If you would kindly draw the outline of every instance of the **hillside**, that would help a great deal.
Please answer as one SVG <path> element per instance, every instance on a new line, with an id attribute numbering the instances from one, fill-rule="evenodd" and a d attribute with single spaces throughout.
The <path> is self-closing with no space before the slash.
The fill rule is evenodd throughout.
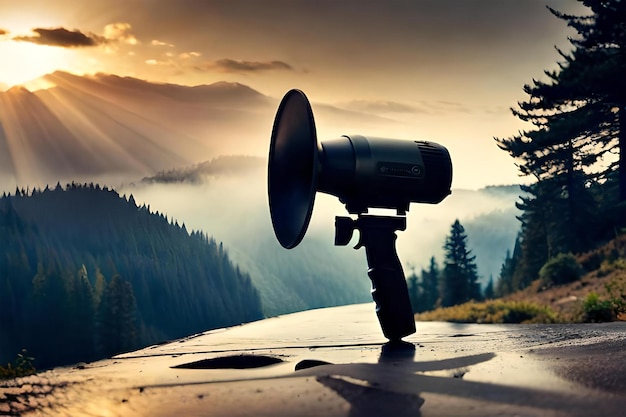
<path id="1" fill-rule="evenodd" d="M 0 199 L 0 254 L 0 342 L 0 364 L 10 359 L 24 347 L 37 359 L 38 368 L 87 360 L 210 329 L 260 319 L 263 313 L 259 296 L 249 277 L 233 264 L 221 244 L 201 233 L 193 232 L 144 206 L 138 207 L 132 197 L 120 197 L 115 191 L 97 186 L 70 184 L 65 190 L 58 184 L 56 188 L 26 192 L 22 190 Z"/>
<path id="2" fill-rule="evenodd" d="M 596 249 L 574 257 L 579 269 L 579 278 L 567 283 L 556 285 L 545 277 L 534 279 L 528 287 L 497 299 L 484 302 L 471 302 L 446 308 L 442 308 L 416 315 L 416 319 L 428 321 L 485 322 L 588 322 L 619 320 L 626 320 L 626 235 L 621 235 Z M 552 276 L 558 280 L 563 278 L 566 272 L 557 270 L 557 274 Z"/>
<path id="3" fill-rule="evenodd" d="M 580 279 L 567 284 L 548 286 L 540 280 L 535 280 L 529 287 L 502 298 L 506 300 L 531 302 L 541 305 L 548 306 L 565 321 L 574 321 L 585 320 L 581 315 L 584 309 L 583 304 L 590 293 L 595 293 L 603 300 L 619 297 L 626 303 L 626 236 L 622 235 L 597 249 L 581 255 L 577 259 L 584 271 Z M 619 318 L 626 320 L 626 315 L 620 315 Z"/>

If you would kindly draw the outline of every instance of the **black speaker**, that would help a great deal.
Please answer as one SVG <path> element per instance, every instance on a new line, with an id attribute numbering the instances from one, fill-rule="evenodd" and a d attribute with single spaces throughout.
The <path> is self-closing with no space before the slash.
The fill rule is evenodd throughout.
<path id="1" fill-rule="evenodd" d="M 408 209 L 411 202 L 436 204 L 450 194 L 452 175 L 452 163 L 447 148 L 432 142 L 377 138 L 352 135 L 319 143 L 317 139 L 314 119 L 310 103 L 301 90 L 291 90 L 285 95 L 280 104 L 274 122 L 270 146 L 268 172 L 268 194 L 272 223 L 278 241 L 286 248 L 295 248 L 305 235 L 311 217 L 316 191 L 324 192 L 338 197 L 350 214 L 366 214 L 369 208 L 390 208 L 403 215 Z"/>

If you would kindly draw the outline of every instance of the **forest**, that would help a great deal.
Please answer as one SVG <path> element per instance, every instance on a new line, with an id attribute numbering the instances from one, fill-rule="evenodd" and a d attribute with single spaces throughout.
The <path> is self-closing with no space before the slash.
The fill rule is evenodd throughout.
<path id="1" fill-rule="evenodd" d="M 117 353 L 211 329 L 256 320 L 263 317 L 260 298 L 248 275 L 233 264 L 223 246 L 202 232 L 192 231 L 144 205 L 137 207 L 132 194 L 127 198 L 106 187 L 73 183 L 63 187 L 27 190 L 17 189 L 13 195 L 4 194 L 0 200 L 0 337 L 0 363 L 6 363 L 24 348 L 33 358 L 38 369 L 106 357 Z"/>
<path id="2" fill-rule="evenodd" d="M 626 226 L 626 79 L 623 72 L 626 67 L 626 3 L 619 1 L 585 1 L 592 14 L 583 16 L 566 15 L 549 7 L 550 12 L 576 31 L 578 35 L 570 39 L 572 52 L 558 51 L 562 59 L 555 71 L 544 71 L 548 81 L 535 80 L 523 87 L 528 98 L 511 111 L 514 116 L 531 124 L 532 128 L 508 138 L 495 138 L 498 146 L 514 158 L 522 175 L 533 179 L 532 184 L 521 188 L 526 194 L 519 202 L 521 229 L 514 252 L 507 257 L 496 286 L 497 293 L 503 295 L 528 286 L 538 275 L 544 265 L 561 254 L 580 254 L 591 250 L 623 234 Z"/>
<path id="3" fill-rule="evenodd" d="M 420 274 L 409 277 L 408 283 L 417 312 L 464 303 L 468 301 L 507 295 L 526 288 L 541 276 L 543 287 L 564 284 L 598 268 L 602 260 L 592 256 L 581 265 L 577 258 L 626 234 L 626 57 L 626 3 L 618 0 L 603 1 L 583 0 L 591 13 L 583 16 L 566 15 L 548 6 L 548 11 L 576 31 L 578 36 L 571 38 L 572 51 L 558 50 L 562 61 L 558 62 L 558 69 L 545 72 L 546 81 L 536 79 L 522 88 L 528 98 L 511 109 L 513 115 L 529 125 L 529 129 L 507 138 L 494 138 L 498 146 L 513 158 L 522 176 L 530 179 L 530 184 L 521 186 L 518 203 L 520 227 L 513 252 L 507 252 L 500 274 L 480 291 L 476 287 L 476 265 L 464 228 L 456 221 L 444 243 L 445 257 L 442 268 L 435 259 Z M 612 263 L 622 255 L 618 250 L 605 259 Z M 456 282 L 459 293 L 449 292 L 450 282 Z"/>

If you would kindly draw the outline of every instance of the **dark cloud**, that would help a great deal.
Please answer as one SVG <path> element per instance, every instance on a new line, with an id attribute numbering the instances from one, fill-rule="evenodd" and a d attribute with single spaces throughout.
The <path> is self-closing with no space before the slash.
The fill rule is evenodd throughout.
<path id="1" fill-rule="evenodd" d="M 424 103 L 435 112 L 465 113 L 473 113 L 473 109 L 464 104 L 459 102 L 438 100 L 439 101 L 432 101 L 434 102 Z"/>
<path id="2" fill-rule="evenodd" d="M 43 45 L 56 46 L 68 48 L 79 47 L 87 47 L 96 46 L 105 42 L 104 38 L 94 34 L 86 34 L 78 30 L 69 30 L 61 27 L 49 29 L 43 28 L 36 28 L 32 30 L 38 35 L 36 36 L 18 36 L 13 38 L 13 40 L 20 41 L 30 42 Z"/>
<path id="3" fill-rule="evenodd" d="M 261 71 L 284 70 L 293 70 L 292 66 L 282 61 L 267 61 L 263 62 L 259 61 L 247 61 L 228 59 L 221 59 L 201 67 L 206 70 L 217 70 L 223 72 L 256 72 Z"/>
<path id="4" fill-rule="evenodd" d="M 458 102 L 437 100 L 431 101 L 419 101 L 412 105 L 393 101 L 381 100 L 354 100 L 342 104 L 340 107 L 349 110 L 372 114 L 389 114 L 393 113 L 398 114 L 402 113 L 407 114 L 433 114 L 472 113 L 478 110 L 486 111 L 486 109 L 482 109 L 471 108 L 462 103 Z"/>
<path id="5" fill-rule="evenodd" d="M 180 183 L 201 184 L 212 178 L 221 177 L 225 177 L 244 176 L 253 174 L 257 175 L 262 171 L 265 166 L 265 159 L 259 157 L 239 155 L 232 155 L 230 156 L 221 156 L 209 161 L 190 166 L 159 172 L 153 176 L 149 177 L 144 177 L 140 182 L 149 184 L 160 183 L 167 184 Z"/>
<path id="6" fill-rule="evenodd" d="M 0 28 L 0 36 L 5 35 L 9 33 L 7 30 Z"/>
<path id="7" fill-rule="evenodd" d="M 343 107 L 349 109 L 363 112 L 380 113 L 414 113 L 421 112 L 421 110 L 415 107 L 405 104 L 397 102 L 380 100 L 356 100 L 346 103 Z"/>

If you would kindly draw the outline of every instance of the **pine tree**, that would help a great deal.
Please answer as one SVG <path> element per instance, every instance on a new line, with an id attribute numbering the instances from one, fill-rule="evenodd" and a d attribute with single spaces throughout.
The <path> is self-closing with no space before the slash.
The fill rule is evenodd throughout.
<path id="1" fill-rule="evenodd" d="M 99 308 L 98 315 L 98 324 L 99 348 L 103 354 L 110 355 L 129 350 L 136 347 L 137 339 L 137 314 L 135 298 L 132 286 L 130 282 L 123 280 L 117 273 L 111 279 L 107 286 L 102 298 Z"/>
<path id="2" fill-rule="evenodd" d="M 417 275 L 416 275 L 414 270 L 407 280 L 407 286 L 412 307 L 414 313 L 420 312 L 421 299 L 420 288 Z"/>
<path id="3" fill-rule="evenodd" d="M 608 151 L 620 153 L 618 161 L 610 165 L 606 171 L 619 170 L 620 196 L 621 201 L 626 201 L 626 80 L 624 76 L 626 65 L 626 4 L 620 0 L 583 0 L 583 4 L 591 9 L 592 16 L 572 16 L 550 9 L 553 14 L 564 21 L 578 32 L 579 38 L 570 40 L 576 49 L 566 57 L 566 63 L 562 65 L 560 71 L 548 74 L 558 81 L 546 88 L 547 92 L 565 104 L 582 103 L 581 108 L 590 108 L 586 118 L 582 118 L 581 123 L 594 138 L 597 145 L 601 145 Z"/>
<path id="4" fill-rule="evenodd" d="M 490 276 L 488 283 L 485 288 L 484 293 L 484 298 L 487 299 L 493 299 L 495 296 L 494 284 L 493 280 L 493 276 Z"/>
<path id="5" fill-rule="evenodd" d="M 509 139 L 497 139 L 498 145 L 520 161 L 520 170 L 523 175 L 531 175 L 539 180 L 558 177 L 574 202 L 582 180 L 605 179 L 611 171 L 624 166 L 626 135 L 626 84 L 623 73 L 626 63 L 626 4 L 619 0 L 583 0 L 583 4 L 591 9 L 592 14 L 588 16 L 572 16 L 550 9 L 552 13 L 577 31 L 579 36 L 570 40 L 574 48 L 570 54 L 558 51 L 565 62 L 559 62 L 559 69 L 555 71 L 545 71 L 548 81 L 533 80 L 532 85 L 524 85 L 524 91 L 530 96 L 527 101 L 518 103 L 519 109 L 512 109 L 515 116 L 534 125 L 534 129 L 523 132 Z M 626 169 L 619 170 L 621 199 L 626 201 Z M 611 153 L 619 153 L 619 160 L 606 164 L 601 161 Z"/>
<path id="6" fill-rule="evenodd" d="M 13 358 L 2 356 L 26 347 L 36 356 L 38 368 L 95 359 L 96 354 L 107 355 L 163 340 L 261 318 L 263 314 L 259 295 L 249 276 L 231 262 L 226 250 L 203 233 L 195 232 L 191 236 L 180 227 L 170 226 L 162 215 L 153 215 L 120 198 L 117 192 L 74 183 L 65 190 L 59 185 L 54 189 L 21 197 L 7 196 L 0 199 L 0 344 L 0 363 Z"/>
<path id="7" fill-rule="evenodd" d="M 518 289 L 514 287 L 513 279 L 515 271 L 515 256 L 511 256 L 510 250 L 507 250 L 506 255 L 499 274 L 494 291 L 495 295 L 499 297 L 512 293 L 516 289 Z M 519 236 L 516 240 L 514 252 L 519 249 Z"/>
<path id="8" fill-rule="evenodd" d="M 464 228 L 457 218 L 451 227 L 450 235 L 447 236 L 444 246 L 444 267 L 440 284 L 440 292 L 443 307 L 460 304 L 473 299 L 477 300 L 481 298 L 480 287 L 478 283 L 477 268 L 475 261 L 475 257 L 467 247 L 467 236 Z"/>
<path id="9" fill-rule="evenodd" d="M 439 286 L 440 272 L 435 257 L 431 257 L 428 270 L 422 270 L 421 290 L 422 294 L 423 311 L 433 310 L 436 306 L 439 296 Z"/>
<path id="10" fill-rule="evenodd" d="M 626 53 L 626 2 L 619 0 L 579 0 L 590 9 L 591 14 L 584 16 L 567 15 L 548 7 L 551 13 L 577 31 L 577 36 L 570 39 L 573 49 L 568 53 L 558 50 L 562 60 L 555 71 L 544 71 L 548 81 L 535 80 L 523 87 L 528 98 L 512 110 L 514 116 L 531 124 L 531 128 L 509 138 L 496 138 L 499 147 L 515 158 L 521 173 L 536 180 L 533 184 L 524 188 L 525 193 L 517 207 L 524 211 L 520 217 L 522 224 L 519 252 L 511 282 L 499 280 L 497 292 L 512 291 L 526 286 L 537 277 L 538 271 L 545 262 L 560 253 L 579 253 L 590 249 L 599 242 L 610 237 L 610 230 L 623 224 L 626 216 L 626 150 Z"/>

